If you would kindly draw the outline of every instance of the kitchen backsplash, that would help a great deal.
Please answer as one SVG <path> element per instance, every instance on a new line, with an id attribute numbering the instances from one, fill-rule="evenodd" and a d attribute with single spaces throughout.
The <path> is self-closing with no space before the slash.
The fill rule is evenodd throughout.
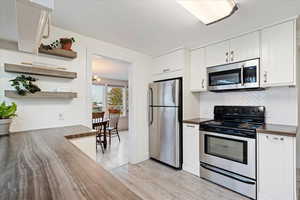
<path id="1" fill-rule="evenodd" d="M 200 94 L 200 116 L 206 118 L 213 118 L 213 110 L 215 105 L 231 105 L 254 106 L 266 106 L 266 122 L 271 123 L 293 125 L 297 125 L 297 92 L 296 88 L 282 87 L 278 87 L 276 88 L 269 88 L 265 90 L 261 91 L 242 91 L 219 93 L 206 92 Z"/>

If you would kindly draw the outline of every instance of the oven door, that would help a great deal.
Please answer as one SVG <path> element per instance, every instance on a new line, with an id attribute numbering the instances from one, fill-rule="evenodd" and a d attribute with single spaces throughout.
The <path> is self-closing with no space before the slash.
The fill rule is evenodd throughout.
<path id="1" fill-rule="evenodd" d="M 207 164 L 241 175 L 249 178 L 256 179 L 256 140 L 252 138 L 248 138 L 228 135 L 217 133 L 202 131 L 200 131 L 200 161 Z"/>

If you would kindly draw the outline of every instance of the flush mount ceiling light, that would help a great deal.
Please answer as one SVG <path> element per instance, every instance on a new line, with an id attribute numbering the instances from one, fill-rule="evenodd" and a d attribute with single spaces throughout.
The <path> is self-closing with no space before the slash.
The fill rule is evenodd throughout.
<path id="1" fill-rule="evenodd" d="M 205 24 L 208 25 L 215 23 L 228 17 L 232 15 L 238 8 L 238 7 L 234 0 L 176 0 L 177 2 L 192 14 Z"/>
<path id="2" fill-rule="evenodd" d="M 94 75 L 92 79 L 92 81 L 100 82 L 101 81 L 101 77 L 100 79 L 97 75 Z"/>

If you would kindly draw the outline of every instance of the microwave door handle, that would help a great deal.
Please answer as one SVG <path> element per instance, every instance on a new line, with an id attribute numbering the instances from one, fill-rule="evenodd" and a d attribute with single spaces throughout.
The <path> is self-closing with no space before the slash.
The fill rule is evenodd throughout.
<path id="1" fill-rule="evenodd" d="M 244 63 L 241 67 L 241 84 L 243 87 L 244 83 Z"/>

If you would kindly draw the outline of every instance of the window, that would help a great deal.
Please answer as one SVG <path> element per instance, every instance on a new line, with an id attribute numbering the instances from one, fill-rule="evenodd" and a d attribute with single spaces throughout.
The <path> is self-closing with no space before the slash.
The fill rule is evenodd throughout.
<path id="1" fill-rule="evenodd" d="M 127 107 L 126 104 L 127 94 L 126 90 L 128 90 L 124 87 L 108 87 L 107 92 L 107 103 L 108 109 L 116 109 L 121 111 L 121 116 L 126 116 Z"/>
<path id="2" fill-rule="evenodd" d="M 98 85 L 94 84 L 92 86 L 92 96 L 93 108 L 93 112 L 104 112 L 109 109 L 117 109 L 121 111 L 121 116 L 126 116 L 128 112 L 128 103 L 127 105 L 128 99 L 128 90 L 126 87 L 120 86 L 99 85 Z"/>
<path id="3" fill-rule="evenodd" d="M 93 112 L 104 112 L 106 109 L 106 97 L 105 99 L 106 93 L 106 86 L 104 85 L 92 85 L 92 96 L 93 108 Z"/>

